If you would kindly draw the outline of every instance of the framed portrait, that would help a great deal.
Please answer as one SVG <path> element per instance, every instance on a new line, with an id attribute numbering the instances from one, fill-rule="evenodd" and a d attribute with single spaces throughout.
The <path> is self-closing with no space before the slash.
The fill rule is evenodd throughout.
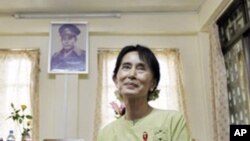
<path id="1" fill-rule="evenodd" d="M 88 48 L 88 33 L 87 22 L 51 22 L 50 34 L 48 60 L 48 72 L 51 73 L 63 73 L 67 74 L 70 73 L 83 74 L 87 74 L 88 72 L 88 57 L 89 53 Z"/>

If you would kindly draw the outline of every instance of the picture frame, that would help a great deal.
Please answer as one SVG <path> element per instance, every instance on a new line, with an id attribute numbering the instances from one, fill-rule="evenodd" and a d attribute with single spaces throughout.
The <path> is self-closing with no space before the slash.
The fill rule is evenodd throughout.
<path id="1" fill-rule="evenodd" d="M 55 22 L 51 22 L 49 38 L 48 61 L 48 73 L 67 74 L 87 74 L 88 72 L 88 66 L 89 46 L 88 33 L 87 22 L 65 22 L 61 21 L 59 22 L 53 21 Z"/>

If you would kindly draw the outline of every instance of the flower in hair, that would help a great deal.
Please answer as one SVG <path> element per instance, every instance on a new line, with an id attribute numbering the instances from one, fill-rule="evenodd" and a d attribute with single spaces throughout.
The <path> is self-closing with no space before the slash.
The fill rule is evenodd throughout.
<path id="1" fill-rule="evenodd" d="M 160 90 L 156 89 L 155 90 L 149 93 L 148 101 L 154 100 L 158 98 L 159 96 L 159 94 Z"/>
<path id="2" fill-rule="evenodd" d="M 125 114 L 125 105 L 126 104 L 122 103 L 119 104 L 114 101 L 113 101 L 110 103 L 115 113 L 115 117 L 118 118 L 119 118 Z"/>

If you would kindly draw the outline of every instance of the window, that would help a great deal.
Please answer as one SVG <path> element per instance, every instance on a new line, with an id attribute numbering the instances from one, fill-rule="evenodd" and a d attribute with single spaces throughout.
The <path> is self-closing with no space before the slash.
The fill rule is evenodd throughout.
<path id="1" fill-rule="evenodd" d="M 250 90 L 250 61 L 249 63 L 250 57 L 250 52 L 249 48 L 250 42 L 250 30 L 249 32 L 250 26 L 250 12 L 249 14 L 250 8 L 250 0 L 234 0 L 231 4 L 217 21 L 222 52 L 224 57 L 227 76 L 227 82 L 228 100 L 229 110 L 230 124 L 250 124 L 250 98 L 249 94 Z"/>
<path id="2" fill-rule="evenodd" d="M 172 49 L 155 49 L 154 52 L 160 64 L 161 78 L 158 87 L 160 91 L 159 98 L 154 101 L 150 101 L 150 105 L 156 108 L 163 109 L 169 109 L 178 110 L 184 112 L 184 101 L 182 95 L 183 95 L 183 91 L 180 57 L 178 50 Z M 116 88 L 112 79 L 113 71 L 116 60 L 119 51 L 109 50 L 100 50 L 98 56 L 98 71 L 99 69 L 98 78 L 98 87 L 98 92 L 97 99 L 95 127 L 96 131 L 107 124 L 115 119 L 115 114 L 110 104 L 113 101 L 119 102 L 118 101 L 115 96 L 114 92 Z M 96 133 L 94 133 L 94 137 L 96 137 Z"/>
<path id="3" fill-rule="evenodd" d="M 28 107 L 26 111 L 30 114 L 32 113 L 34 119 L 36 120 L 37 118 L 36 116 L 37 106 L 33 106 L 34 99 L 36 99 L 36 96 L 31 94 L 34 94 L 36 85 L 36 81 L 34 81 L 37 75 L 38 71 L 38 66 L 37 68 L 38 60 L 38 51 L 32 50 L 28 51 L 6 50 L 0 50 L 0 105 L 1 103 L 0 110 L 0 137 L 6 138 L 10 130 L 14 130 L 14 134 L 17 140 L 21 140 L 21 134 L 16 124 L 10 119 L 6 119 L 10 116 L 11 108 L 11 103 L 18 107 L 24 104 Z M 37 123 L 33 123 L 33 128 L 36 129 Z M 36 134 L 34 137 L 37 137 L 37 132 Z"/>

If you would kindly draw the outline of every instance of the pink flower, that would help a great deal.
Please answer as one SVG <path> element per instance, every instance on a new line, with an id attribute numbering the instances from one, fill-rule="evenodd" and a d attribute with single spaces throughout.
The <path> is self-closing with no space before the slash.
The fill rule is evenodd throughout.
<path id="1" fill-rule="evenodd" d="M 113 101 L 110 103 L 115 112 L 116 116 L 116 118 L 118 118 L 125 114 L 125 105 L 126 104 L 122 103 L 119 105 L 114 101 Z"/>
<path id="2" fill-rule="evenodd" d="M 119 107 L 117 103 L 113 101 L 110 103 L 112 107 L 116 113 L 119 113 Z"/>

